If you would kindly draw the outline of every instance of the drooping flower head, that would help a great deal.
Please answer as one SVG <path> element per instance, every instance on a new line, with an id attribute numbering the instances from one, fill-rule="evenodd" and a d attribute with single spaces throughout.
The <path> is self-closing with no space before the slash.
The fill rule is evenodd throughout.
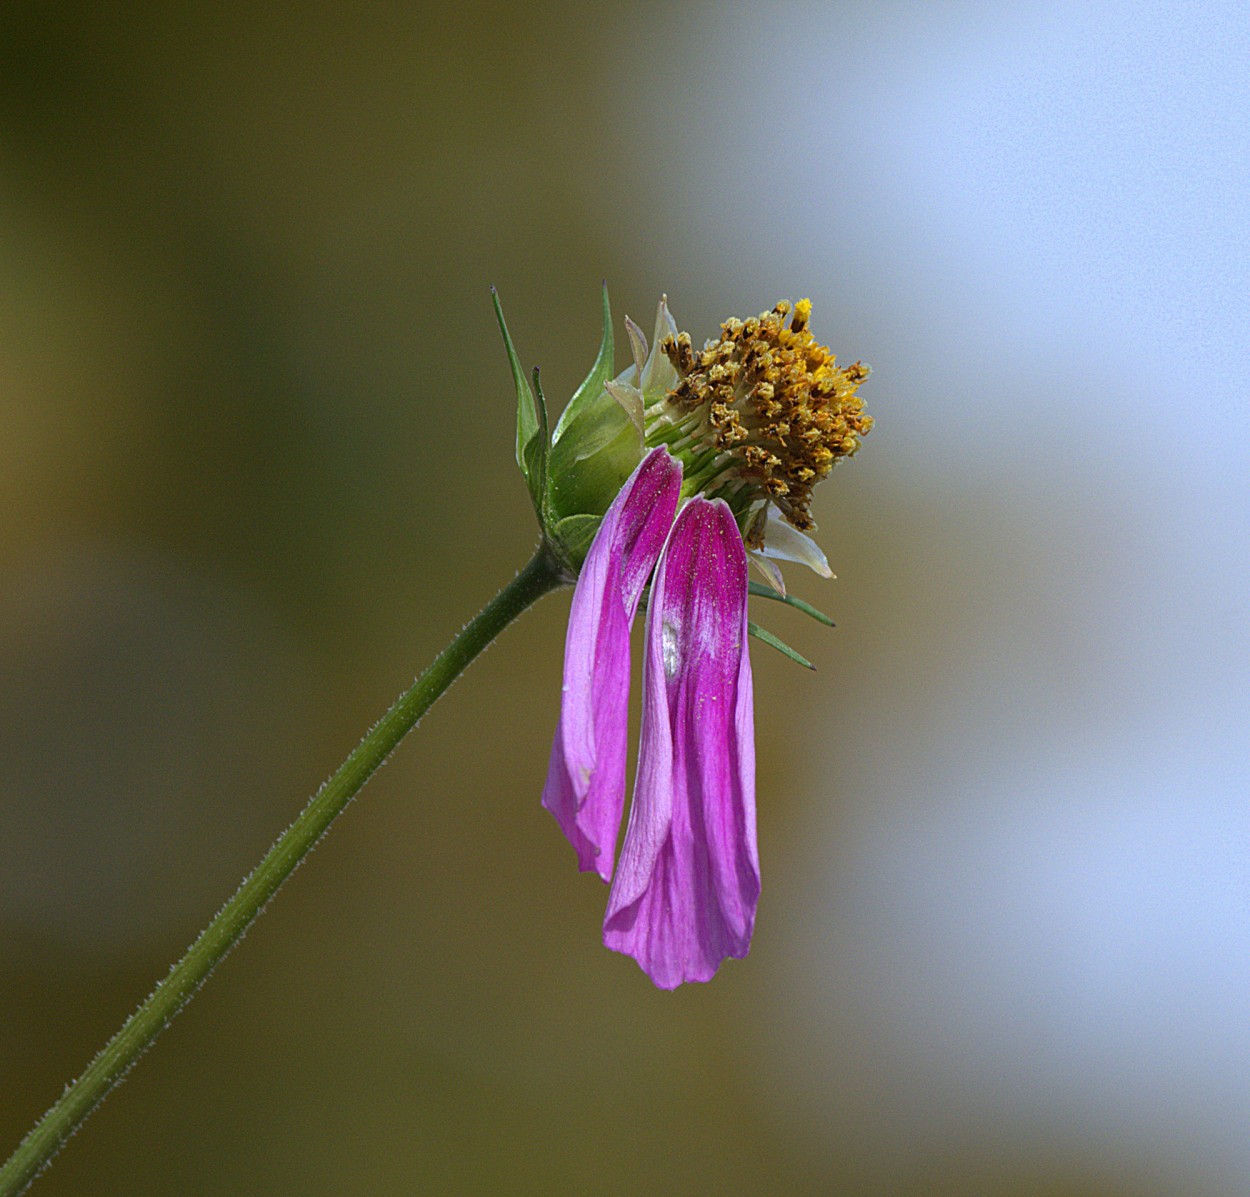
<path id="1" fill-rule="evenodd" d="M 563 696 L 543 800 L 578 853 L 579 866 L 613 882 L 604 923 L 604 944 L 634 957 L 660 988 L 710 979 L 725 958 L 747 955 L 761 886 L 756 838 L 752 681 L 747 636 L 754 633 L 801 662 L 802 658 L 747 620 L 749 554 L 780 598 L 824 619 L 786 594 L 777 560 L 795 561 L 831 577 L 824 555 L 811 538 L 811 490 L 839 460 L 855 453 L 872 424 L 857 393 L 869 370 L 859 362 L 843 369 L 809 331 L 810 302 L 782 303 L 753 319 L 725 321 L 720 336 L 697 351 L 660 300 L 652 345 L 634 322 L 626 321 L 633 361 L 624 374 L 608 378 L 612 344 L 605 299 L 605 335 L 597 364 L 562 416 L 547 456 L 541 389 L 536 416 L 526 417 L 524 381 L 508 341 L 518 388 L 518 452 L 551 550 L 577 577 L 566 642 Z M 624 806 L 630 628 L 644 596 L 647 600 L 641 741 L 632 807 L 615 872 L 613 860 Z"/>

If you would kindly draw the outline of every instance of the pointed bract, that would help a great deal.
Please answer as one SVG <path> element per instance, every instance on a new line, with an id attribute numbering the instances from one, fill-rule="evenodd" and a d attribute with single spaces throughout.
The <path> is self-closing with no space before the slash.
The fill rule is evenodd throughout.
<path id="1" fill-rule="evenodd" d="M 583 409 L 594 404 L 605 382 L 611 375 L 613 362 L 614 342 L 608 293 L 605 282 L 602 292 L 602 324 L 601 343 L 596 357 L 588 374 L 570 399 L 559 419 L 552 434 L 553 446 L 561 440 L 568 426 L 583 414 Z"/>
<path id="2" fill-rule="evenodd" d="M 629 823 L 605 917 L 604 942 L 610 948 L 633 956 L 658 987 L 671 989 L 686 981 L 709 981 L 723 959 L 748 954 L 760 887 L 755 818 L 752 682 L 747 643 L 747 559 L 733 514 L 723 502 L 695 498 L 679 513 L 657 568 L 647 612 L 642 734 L 638 773 Z"/>
<path id="3" fill-rule="evenodd" d="M 637 388 L 617 380 L 609 380 L 603 385 L 606 391 L 622 408 L 636 427 L 641 438 L 645 434 L 644 411 L 641 393 Z"/>
<path id="4" fill-rule="evenodd" d="M 575 573 L 584 558 L 576 546 L 561 539 L 559 528 L 567 518 L 586 515 L 600 518 L 641 459 L 644 447 L 641 421 L 634 418 L 605 387 L 611 381 L 614 342 L 606 286 L 602 302 L 603 328 L 599 350 L 593 366 L 565 408 L 553 432 L 546 470 L 545 530 L 562 563 Z"/>
<path id="5" fill-rule="evenodd" d="M 513 377 L 517 400 L 516 443 L 515 448 L 516 461 L 526 481 L 540 526 L 545 526 L 544 504 L 547 485 L 548 439 L 548 417 L 544 399 L 540 391 L 537 398 L 527 382 L 509 332 L 497 292 L 491 287 L 492 301 Z"/>
<path id="6" fill-rule="evenodd" d="M 576 850 L 581 871 L 596 870 L 605 881 L 610 879 L 624 800 L 630 658 L 629 634 L 641 595 L 673 522 L 681 483 L 682 468 L 662 447 L 649 453 L 626 482 L 604 516 L 581 569 L 572 601 L 566 643 L 561 710 L 542 800 Z"/>
<path id="7" fill-rule="evenodd" d="M 647 403 L 654 402 L 678 384 L 679 376 L 662 347 L 666 337 L 675 337 L 678 333 L 678 327 L 667 306 L 667 296 L 661 296 L 657 310 L 654 338 L 648 355 L 640 370 L 638 385 Z"/>
<path id="8" fill-rule="evenodd" d="M 642 330 L 630 317 L 625 316 L 625 324 L 631 349 L 631 355 L 635 373 L 631 381 L 636 384 L 645 366 L 648 355 L 648 346 L 645 334 Z"/>

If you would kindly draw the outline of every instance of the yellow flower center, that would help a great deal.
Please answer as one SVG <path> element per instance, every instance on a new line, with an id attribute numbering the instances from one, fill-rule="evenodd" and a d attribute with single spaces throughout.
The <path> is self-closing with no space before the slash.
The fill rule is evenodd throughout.
<path id="1" fill-rule="evenodd" d="M 861 362 L 840 369 L 833 354 L 815 340 L 807 326 L 812 304 L 806 298 L 795 305 L 788 327 L 784 319 L 791 307 L 785 300 L 755 319 L 728 319 L 721 327 L 721 336 L 696 353 L 687 334 L 666 337 L 660 346 L 679 374 L 679 383 L 663 400 L 664 411 L 653 413 L 695 451 L 701 490 L 707 492 L 714 486 L 727 497 L 750 500 L 767 497 L 796 529 L 814 528 L 809 512 L 812 489 L 840 458 L 852 456 L 873 425 L 856 390 L 870 372 Z M 671 435 L 656 438 L 671 442 Z"/>

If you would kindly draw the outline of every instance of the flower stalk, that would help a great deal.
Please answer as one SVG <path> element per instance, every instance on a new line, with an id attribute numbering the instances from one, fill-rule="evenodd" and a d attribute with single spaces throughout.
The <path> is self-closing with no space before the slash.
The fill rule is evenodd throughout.
<path id="1" fill-rule="evenodd" d="M 163 980 L 24 1139 L 0 1171 L 0 1197 L 15 1197 L 26 1189 L 192 997 L 265 908 L 271 898 L 419 719 L 503 629 L 545 594 L 568 581 L 561 566 L 544 541 L 530 562 L 467 624 L 420 677 L 397 700 L 320 789 Z"/>

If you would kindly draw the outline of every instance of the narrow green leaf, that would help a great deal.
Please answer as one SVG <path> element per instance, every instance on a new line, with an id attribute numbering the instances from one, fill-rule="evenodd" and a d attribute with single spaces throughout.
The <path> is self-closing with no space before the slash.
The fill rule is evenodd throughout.
<path id="1" fill-rule="evenodd" d="M 754 596 L 778 601 L 794 608 L 814 619 L 825 626 L 832 627 L 836 626 L 831 618 L 806 602 L 790 595 L 782 596 L 765 584 L 753 581 L 749 582 L 749 593 Z"/>
<path id="2" fill-rule="evenodd" d="M 526 462 L 526 475 L 540 520 L 540 525 L 545 527 L 543 512 L 547 488 L 548 420 L 546 401 L 541 385 L 539 369 L 536 365 L 532 373 L 534 389 L 537 396 L 539 427 L 524 447 L 524 454 Z"/>
<path id="3" fill-rule="evenodd" d="M 778 651 L 801 666 L 814 671 L 815 667 L 811 662 L 772 633 L 751 621 L 748 621 L 748 633 Z"/>
<path id="4" fill-rule="evenodd" d="M 608 291 L 605 281 L 602 291 L 602 336 L 598 353 L 589 373 L 577 389 L 565 407 L 555 428 L 552 439 L 553 443 L 558 442 L 567 426 L 585 404 L 599 397 L 605 383 L 612 375 L 614 355 L 614 342 Z"/>
<path id="5" fill-rule="evenodd" d="M 545 479 L 547 445 L 546 440 L 546 412 L 540 409 L 522 369 L 510 335 L 496 289 L 491 287 L 492 301 L 509 360 L 517 395 L 516 461 L 526 480 L 535 508 L 541 521 Z M 530 465 L 540 456 L 542 461 L 543 477 L 541 487 Z M 536 440 L 540 443 L 537 450 L 531 447 Z"/>

